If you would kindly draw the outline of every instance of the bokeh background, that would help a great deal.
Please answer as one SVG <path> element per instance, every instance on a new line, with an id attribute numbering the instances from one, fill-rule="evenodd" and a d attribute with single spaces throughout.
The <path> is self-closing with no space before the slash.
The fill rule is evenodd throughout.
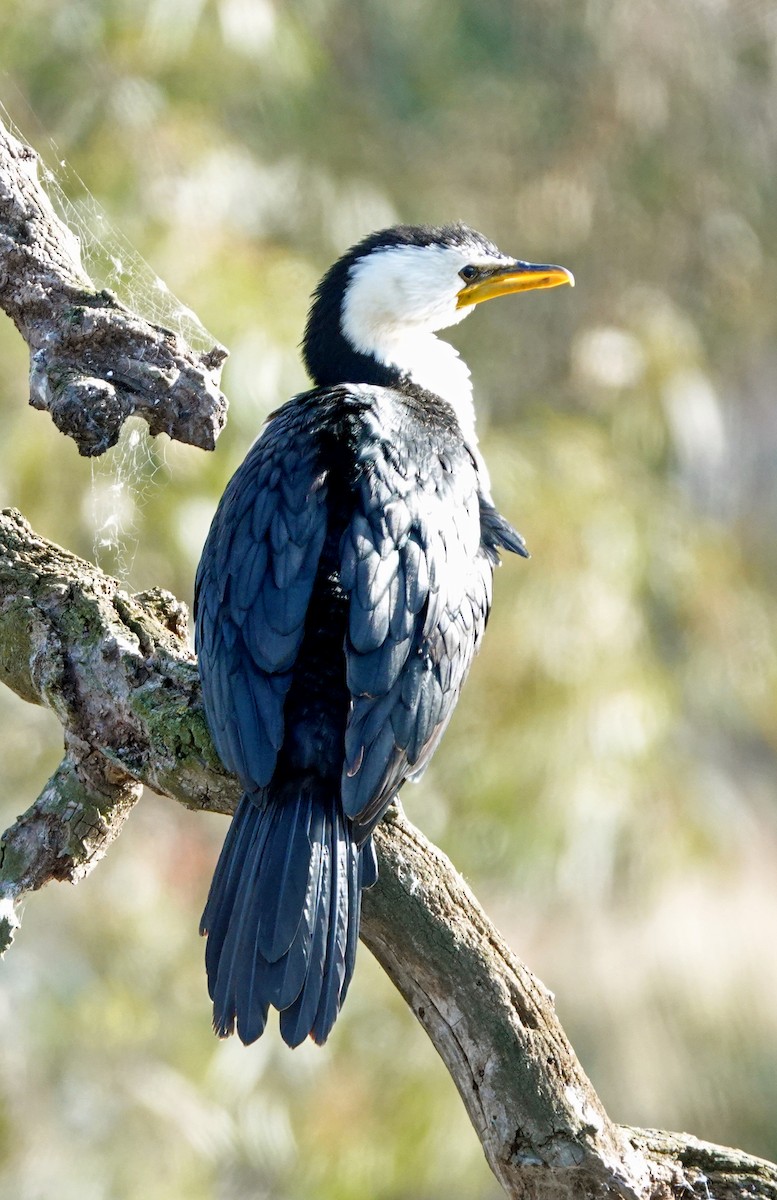
<path id="1" fill-rule="evenodd" d="M 328 263 L 364 232 L 390 222 L 464 219 L 519 256 L 572 267 L 579 286 L 487 304 L 451 336 L 473 369 L 484 445 L 500 507 L 525 535 L 534 556 L 500 571 L 492 624 L 453 724 L 427 778 L 403 795 L 410 814 L 452 856 L 516 951 L 556 994 L 561 1019 L 613 1118 L 677 1129 L 777 1158 L 777 408 L 773 399 L 777 359 L 777 6 L 773 0 L 274 0 L 6 0 L 0 12 L 0 100 L 51 167 L 92 269 L 130 301 L 177 324 L 189 306 L 232 353 L 224 374 L 231 421 L 212 456 L 130 429 L 116 452 L 92 464 L 26 404 L 26 349 L 0 314 L 0 504 L 19 506 L 37 530 L 120 575 L 131 590 L 159 584 L 190 601 L 195 563 L 218 496 L 272 407 L 306 384 L 297 353 L 309 292 Z M 109 858 L 77 890 L 56 885 L 27 902 L 22 931 L 0 974 L 0 1195 L 18 1200 L 243 1200 L 494 1200 L 498 1193 L 454 1090 L 422 1032 L 364 949 L 345 1012 L 327 1048 L 286 1051 L 272 1032 L 251 1050 L 212 1039 L 197 924 L 225 824 L 147 794 Z M 61 754 L 57 720 L 0 692 L 0 803 L 4 825 L 32 802 Z"/>

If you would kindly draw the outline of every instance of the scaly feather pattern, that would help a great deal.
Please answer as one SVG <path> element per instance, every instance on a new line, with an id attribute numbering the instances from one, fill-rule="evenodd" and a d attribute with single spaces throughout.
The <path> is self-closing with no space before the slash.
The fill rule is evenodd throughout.
<path id="1" fill-rule="evenodd" d="M 370 833 L 406 778 L 422 773 L 447 724 L 485 627 L 498 546 L 524 553 L 523 544 L 480 490 L 476 461 L 459 434 L 453 414 L 440 399 L 418 390 L 361 386 L 309 392 L 278 410 L 230 484 L 215 517 L 196 580 L 196 632 L 206 712 L 218 752 L 246 789 L 218 863 L 202 922 L 216 1032 L 252 1042 L 264 1031 L 270 1005 L 281 1011 L 281 1034 L 290 1045 L 327 1039 L 352 977 L 358 936 L 361 891 L 378 876 Z"/>

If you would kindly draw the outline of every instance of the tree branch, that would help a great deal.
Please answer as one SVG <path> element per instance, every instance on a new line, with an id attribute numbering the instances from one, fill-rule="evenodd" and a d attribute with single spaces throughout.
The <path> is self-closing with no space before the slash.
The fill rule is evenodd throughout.
<path id="1" fill-rule="evenodd" d="M 551 994 L 510 951 L 454 868 L 396 809 L 377 831 L 381 880 L 365 897 L 362 935 L 424 1027 L 454 1079 L 494 1172 L 509 1195 L 527 1200 L 615 1197 L 651 1200 L 694 1196 L 724 1200 L 746 1197 L 777 1200 L 777 1168 L 766 1162 L 686 1136 L 613 1126 L 558 1022 Z M 195 661 L 187 647 L 185 609 L 161 590 L 131 597 L 94 567 L 37 536 L 17 512 L 0 513 L 0 678 L 23 698 L 53 709 L 65 729 L 66 757 L 31 809 L 3 835 L 0 881 L 8 942 L 18 897 L 52 879 L 75 881 L 90 869 L 119 830 L 142 782 L 194 809 L 232 812 L 240 788 L 218 762 L 205 727 Z"/>
<path id="2" fill-rule="evenodd" d="M 416 1014 L 456 1083 L 493 1171 L 509 1196 L 546 1200 L 568 1196 L 644 1200 L 678 1196 L 777 1198 L 777 1167 L 682 1135 L 613 1126 L 557 1020 L 551 995 L 513 955 L 447 858 L 411 825 L 396 806 L 377 832 L 381 880 L 365 895 L 362 936 Z M 0 513 L 0 676 L 19 696 L 54 710 L 64 729 L 65 757 L 34 803 L 0 839 L 0 952 L 8 947 L 18 926 L 17 905 L 22 896 L 54 880 L 79 881 L 105 853 L 146 785 L 192 808 L 231 813 L 240 791 L 215 754 L 205 725 L 195 661 L 188 647 L 186 609 L 159 589 L 132 597 L 94 567 L 37 536 L 17 512 Z M 31 347 L 31 404 L 48 412 L 84 455 L 100 454 L 117 440 L 124 419 L 135 411 L 157 432 L 211 449 L 225 421 L 226 402 L 218 387 L 223 347 L 199 356 L 176 335 L 131 313 L 109 292 L 96 289 L 81 265 L 78 241 L 57 218 L 37 178 L 37 155 L 0 126 L 0 302 Z"/>
<path id="3" fill-rule="evenodd" d="M 0 122 L 0 305 L 15 323 L 31 350 L 30 403 L 36 408 L 48 410 L 58 428 L 74 439 L 82 455 L 97 456 L 116 443 L 124 420 L 133 413 L 145 418 L 153 435 L 163 431 L 175 439 L 211 450 L 226 421 L 227 402 L 218 385 L 227 351 L 218 344 L 203 355 L 190 348 L 180 336 L 129 311 L 110 291 L 97 289 L 82 268 L 78 239 L 57 217 L 37 177 L 37 153 L 11 135 Z"/>

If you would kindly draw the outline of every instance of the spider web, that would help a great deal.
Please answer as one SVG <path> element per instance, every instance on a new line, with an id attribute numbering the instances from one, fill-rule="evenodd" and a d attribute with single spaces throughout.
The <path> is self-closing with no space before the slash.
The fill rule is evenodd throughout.
<path id="1" fill-rule="evenodd" d="M 147 424 L 141 418 L 132 416 L 125 421 L 118 442 L 98 459 L 91 458 L 91 515 L 93 531 L 93 559 L 100 569 L 125 583 L 129 582 L 140 540 L 141 515 L 153 494 L 170 473 L 165 457 L 162 438 L 150 438 Z"/>
<path id="2" fill-rule="evenodd" d="M 78 237 L 83 265 L 96 283 L 116 293 L 125 304 L 154 324 L 162 325 L 176 332 L 196 350 L 204 352 L 216 345 L 216 338 L 207 330 L 194 312 L 180 301 L 132 244 L 113 224 L 78 174 L 64 158 L 58 157 L 55 168 L 41 157 L 40 175 L 57 214 Z M 49 139 L 52 150 L 58 155 L 56 144 Z"/>
<path id="3" fill-rule="evenodd" d="M 184 306 L 132 244 L 114 225 L 73 167 L 62 156 L 56 143 L 41 131 L 35 147 L 39 157 L 39 176 L 58 216 L 78 238 L 83 266 L 97 286 L 109 289 L 128 307 L 153 323 L 173 330 L 200 353 L 211 349 L 217 342 L 190 308 Z M 97 459 L 91 459 L 91 509 L 94 560 L 100 568 L 127 583 L 139 545 L 140 516 L 154 491 L 169 474 L 164 451 L 164 434 L 152 439 L 144 420 L 131 417 L 124 425 L 117 444 Z M 0 114 L 11 133 L 25 144 L 29 143 L 0 101 Z M 18 102 L 28 110 L 31 125 L 40 129 L 40 123 L 21 96 Z M 0 75 L 3 83 L 17 91 L 6 75 Z"/>

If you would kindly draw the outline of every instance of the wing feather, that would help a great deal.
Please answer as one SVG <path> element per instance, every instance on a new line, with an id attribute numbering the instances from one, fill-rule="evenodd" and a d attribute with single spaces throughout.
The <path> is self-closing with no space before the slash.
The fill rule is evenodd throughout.
<path id="1" fill-rule="evenodd" d="M 287 406 L 272 419 L 227 488 L 217 511 L 202 556 L 195 589 L 196 644 L 203 678 L 206 713 L 217 750 L 226 767 L 236 773 L 249 791 L 266 785 L 272 776 L 284 734 L 283 707 L 304 633 L 305 621 L 327 528 L 326 478 L 321 469 L 317 441 L 311 434 L 310 413 L 306 407 Z"/>
<path id="2" fill-rule="evenodd" d="M 391 441 L 375 439 L 361 452 L 365 467 L 357 483 L 356 511 L 341 541 L 341 583 L 349 598 L 349 619 L 346 643 L 347 679 L 352 701 L 346 732 L 345 761 L 341 784 L 344 811 L 365 834 L 371 829 L 406 777 L 422 772 L 449 719 L 481 636 L 490 603 L 492 566 L 482 545 L 477 471 L 471 456 L 459 440 L 450 437 L 421 463 L 413 461 L 412 445 L 403 446 L 401 430 L 392 430 Z"/>

